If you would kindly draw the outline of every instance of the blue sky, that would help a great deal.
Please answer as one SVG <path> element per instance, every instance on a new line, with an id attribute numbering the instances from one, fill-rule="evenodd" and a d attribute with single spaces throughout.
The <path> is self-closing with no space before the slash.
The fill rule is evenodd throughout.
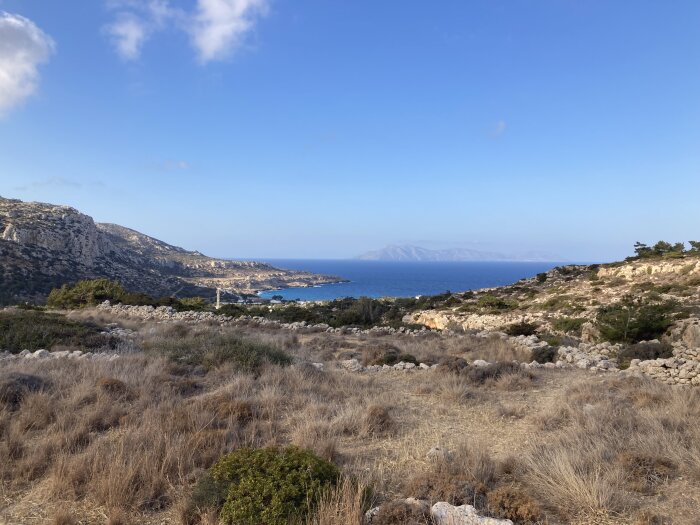
<path id="1" fill-rule="evenodd" d="M 700 7 L 698 1 L 534 0 L 445 0 L 440 2 L 335 0 L 103 0 L 79 1 L 0 0 L 0 94 L 0 196 L 69 204 L 101 221 L 119 223 L 178 245 L 225 257 L 348 257 L 388 244 L 407 243 L 436 248 L 463 246 L 508 252 L 540 251 L 575 260 L 611 260 L 630 254 L 633 241 L 686 240 L 700 237 Z"/>

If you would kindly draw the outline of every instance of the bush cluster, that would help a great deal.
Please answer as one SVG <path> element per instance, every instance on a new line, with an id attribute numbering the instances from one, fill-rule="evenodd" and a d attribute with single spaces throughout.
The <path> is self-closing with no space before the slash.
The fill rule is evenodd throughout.
<path id="1" fill-rule="evenodd" d="M 219 512 L 219 520 L 223 523 L 233 525 L 286 525 L 302 517 L 315 506 L 323 492 L 335 485 L 339 477 L 339 469 L 331 463 L 321 459 L 310 452 L 291 447 L 284 449 L 256 449 L 242 448 L 221 458 L 198 484 L 193 493 L 193 507 L 214 509 Z"/>
<path id="2" fill-rule="evenodd" d="M 278 347 L 261 342 L 231 335 L 214 335 L 202 333 L 164 340 L 156 340 L 145 344 L 145 349 L 151 353 L 165 355 L 174 362 L 194 366 L 200 365 L 210 369 L 229 363 L 239 370 L 246 372 L 258 372 L 266 364 L 273 364 L 283 366 L 291 364 L 292 360 L 288 354 Z"/>
<path id="3" fill-rule="evenodd" d="M 631 345 L 618 352 L 618 359 L 620 369 L 627 369 L 632 359 L 648 360 L 673 357 L 672 347 L 666 343 L 648 342 L 643 342 Z"/>
<path id="4" fill-rule="evenodd" d="M 672 325 L 677 315 L 682 314 L 682 310 L 675 301 L 651 302 L 645 299 L 626 296 L 619 302 L 599 308 L 596 318 L 596 325 L 605 340 L 616 343 L 634 343 L 646 340 L 656 339 L 665 333 L 668 328 Z"/>
<path id="5" fill-rule="evenodd" d="M 587 321 L 585 318 L 562 317 L 557 319 L 552 323 L 552 327 L 557 331 L 562 332 L 566 334 L 572 333 L 580 336 L 582 327 Z"/>
<path id="6" fill-rule="evenodd" d="M 91 349 L 106 347 L 114 347 L 116 339 L 101 333 L 101 329 L 95 325 L 87 323 L 82 323 L 70 320 L 60 315 L 31 310 L 0 311 L 0 348 L 15 353 L 25 350 L 51 349 L 58 344 L 76 348 Z"/>
<path id="7" fill-rule="evenodd" d="M 122 301 L 126 293 L 122 286 L 117 282 L 106 279 L 96 279 L 94 280 L 86 280 L 80 281 L 72 285 L 65 284 L 59 288 L 53 289 L 48 296 L 47 303 L 48 307 L 63 309 L 74 309 L 89 306 L 94 306 L 106 300 L 113 301 Z"/>
<path id="8" fill-rule="evenodd" d="M 538 325 L 524 321 L 512 324 L 506 327 L 505 331 L 508 335 L 513 336 L 527 336 L 534 335 L 537 331 Z"/>
<path id="9" fill-rule="evenodd" d="M 477 306 L 489 313 L 498 313 L 514 309 L 518 306 L 517 302 L 513 300 L 505 299 L 489 294 L 480 296 L 477 302 Z"/>

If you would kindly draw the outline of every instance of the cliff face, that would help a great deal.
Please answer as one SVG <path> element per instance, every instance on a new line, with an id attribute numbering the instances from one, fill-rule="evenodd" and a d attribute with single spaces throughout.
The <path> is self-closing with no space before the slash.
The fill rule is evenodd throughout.
<path id="1" fill-rule="evenodd" d="M 0 198 L 0 301 L 41 300 L 53 287 L 83 279 L 105 277 L 119 281 L 128 289 L 158 296 L 177 294 L 181 296 L 211 296 L 217 286 L 233 292 L 253 293 L 262 289 L 295 286 L 307 286 L 337 281 L 337 279 L 304 272 L 281 270 L 264 263 L 221 260 L 215 259 L 168 244 L 130 229 L 111 224 L 96 224 L 92 218 L 69 207 Z"/>

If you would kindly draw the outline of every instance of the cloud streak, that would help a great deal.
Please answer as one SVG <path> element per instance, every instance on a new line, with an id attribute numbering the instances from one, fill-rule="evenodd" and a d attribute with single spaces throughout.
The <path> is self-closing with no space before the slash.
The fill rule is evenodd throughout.
<path id="1" fill-rule="evenodd" d="M 122 13 L 114 23 L 107 26 L 106 31 L 111 37 L 116 50 L 120 57 L 126 60 L 137 60 L 140 56 L 142 47 L 147 38 L 149 31 L 145 23 L 139 18 L 128 13 Z"/>
<path id="2" fill-rule="evenodd" d="M 95 181 L 84 183 L 79 182 L 61 177 L 51 177 L 46 179 L 34 181 L 27 184 L 14 187 L 13 190 L 18 191 L 25 191 L 46 188 L 57 188 L 80 189 L 86 186 L 99 187 L 104 187 L 104 183 L 99 181 Z"/>
<path id="3" fill-rule="evenodd" d="M 253 29 L 257 20 L 267 14 L 269 9 L 268 0 L 197 0 L 195 9 L 190 12 L 170 6 L 169 0 L 150 0 L 146 1 L 124 0 L 108 0 L 107 5 L 110 10 L 115 11 L 115 20 L 104 28 L 112 42 L 118 55 L 129 62 L 140 58 L 144 45 L 154 34 L 169 29 L 175 29 L 187 33 L 200 63 L 205 63 L 227 59 L 244 44 L 245 38 Z"/>
<path id="4" fill-rule="evenodd" d="M 52 39 L 30 20 L 22 16 L 5 12 L 0 12 L 0 117 L 19 105 L 36 92 L 39 80 L 39 66 L 48 61 L 55 49 L 55 45 Z"/>

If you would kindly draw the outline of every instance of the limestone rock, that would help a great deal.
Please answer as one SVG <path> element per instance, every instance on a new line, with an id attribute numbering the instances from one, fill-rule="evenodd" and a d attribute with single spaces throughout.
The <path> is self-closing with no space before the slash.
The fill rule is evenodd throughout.
<path id="1" fill-rule="evenodd" d="M 479 516 L 474 507 L 470 505 L 454 506 L 445 502 L 438 502 L 433 505 L 431 509 L 431 515 L 436 525 L 513 525 L 512 520 L 504 520 Z"/>

